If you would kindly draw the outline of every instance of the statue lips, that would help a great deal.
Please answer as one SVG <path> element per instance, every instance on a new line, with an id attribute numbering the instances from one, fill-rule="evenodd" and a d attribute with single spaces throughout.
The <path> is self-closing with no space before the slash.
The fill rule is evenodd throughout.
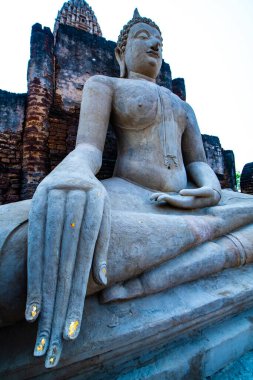
<path id="1" fill-rule="evenodd" d="M 149 49 L 146 53 L 155 58 L 160 58 L 160 56 L 159 51 L 154 51 L 156 50 Z"/>

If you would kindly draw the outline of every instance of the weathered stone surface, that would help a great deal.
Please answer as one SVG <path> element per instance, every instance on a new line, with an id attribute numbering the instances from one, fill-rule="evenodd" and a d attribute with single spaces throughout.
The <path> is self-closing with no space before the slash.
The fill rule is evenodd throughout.
<path id="1" fill-rule="evenodd" d="M 0 204 L 18 201 L 20 198 L 22 155 L 22 134 L 24 125 L 26 102 L 26 94 L 15 94 L 0 90 L 0 170 Z"/>
<path id="2" fill-rule="evenodd" d="M 202 135 L 203 144 L 205 149 L 206 156 L 209 164 L 213 169 L 216 174 L 217 175 L 221 177 L 224 175 L 224 158 L 222 154 L 222 148 L 218 137 L 206 135 Z"/>
<path id="3" fill-rule="evenodd" d="M 31 198 L 39 182 L 45 177 L 49 170 L 48 153 L 48 128 L 49 130 L 48 116 L 53 97 L 54 67 L 53 50 L 54 38 L 49 28 L 44 28 L 39 24 L 35 24 L 32 29 L 31 42 L 31 50 L 30 59 L 28 67 L 28 85 L 27 106 L 23 142 L 22 177 L 21 199 L 26 199 Z"/>
<path id="4" fill-rule="evenodd" d="M 110 199 L 113 204 L 112 209 L 111 237 L 108 252 L 108 288 L 104 290 L 101 299 L 105 302 L 117 299 L 128 299 L 132 297 L 139 297 L 197 279 L 201 276 L 205 277 L 229 267 L 236 267 L 253 261 L 253 255 L 251 239 L 253 226 L 244 226 L 253 222 L 253 204 L 250 196 L 246 195 L 234 194 L 236 205 L 231 202 L 231 191 L 223 191 L 222 205 L 206 210 L 196 210 L 186 214 L 182 211 L 165 208 L 157 208 L 148 201 L 150 194 L 123 180 L 119 179 L 113 182 L 109 180 L 102 182 L 110 195 Z M 26 275 L 27 259 L 27 222 L 32 200 L 28 200 L 14 204 L 8 204 L 0 208 L 0 280 L 5 285 L 0 288 L 0 313 L 1 317 L 0 326 L 22 319 L 25 307 L 26 287 L 27 279 Z M 91 277 L 89 283 L 87 294 L 91 294 L 104 288 L 95 283 Z M 19 263 L 13 271 L 12 262 Z M 153 230 L 159 230 L 154 236 Z M 244 215 L 246 207 L 248 214 Z M 6 294 L 5 288 L 10 289 Z M 233 233 L 227 234 L 232 229 Z M 192 248 L 185 252 L 191 246 Z"/>
<path id="5" fill-rule="evenodd" d="M 252 328 L 253 311 L 249 310 L 235 318 L 227 319 L 253 306 L 253 266 L 249 265 L 238 270 L 227 270 L 220 274 L 191 284 L 183 285 L 171 290 L 132 301 L 102 306 L 95 295 L 87 299 L 81 333 L 76 342 L 67 342 L 64 347 L 63 358 L 57 367 L 49 371 L 44 368 L 43 358 L 34 358 L 32 355 L 37 326 L 22 322 L 0 331 L 0 378 L 15 380 L 33 378 L 48 379 L 63 378 L 96 380 L 160 379 L 162 375 L 170 379 L 189 379 L 200 380 L 212 374 L 253 347 Z M 220 324 L 221 320 L 228 320 Z"/>
<path id="6" fill-rule="evenodd" d="M 172 80 L 172 89 L 173 93 L 174 93 L 180 97 L 181 99 L 185 101 L 186 99 L 186 92 L 185 83 L 183 78 L 176 78 Z"/>
<path id="7" fill-rule="evenodd" d="M 235 191 L 237 191 L 236 175 L 235 166 L 235 158 L 234 154 L 232 150 L 226 150 L 222 149 L 223 154 L 224 158 L 224 173 L 223 177 L 220 181 L 222 188 L 229 188 Z"/>
<path id="8" fill-rule="evenodd" d="M 242 193 L 253 194 L 253 162 L 249 163 L 247 163 L 244 167 L 241 176 L 240 185 Z"/>
<path id="9" fill-rule="evenodd" d="M 231 150 L 225 150 L 222 148 L 218 137 L 204 134 L 203 133 L 202 138 L 207 160 L 209 164 L 216 174 L 221 184 L 222 188 L 231 188 L 232 190 L 236 190 L 235 162 L 234 155 Z"/>
<path id="10" fill-rule="evenodd" d="M 65 2 L 62 8 L 58 13 L 55 24 L 54 29 L 54 34 L 56 35 L 60 24 L 66 24 L 74 27 L 80 30 L 83 30 L 95 35 L 102 36 L 101 30 L 94 13 L 91 7 L 83 0 L 70 0 Z"/>
<path id="11" fill-rule="evenodd" d="M 244 353 L 243 353 L 241 357 L 234 360 L 233 360 L 221 370 L 220 370 L 206 380 L 234 380 L 243 379 L 247 380 L 252 378 L 252 376 L 253 370 L 252 372 L 253 364 L 253 350 L 251 350 Z"/>
<path id="12" fill-rule="evenodd" d="M 0 131 L 0 204 L 19 201 L 20 197 L 21 177 L 22 170 L 21 165 L 22 141 L 22 136 L 21 132 L 7 132 L 1 133 Z"/>
<path id="13" fill-rule="evenodd" d="M 19 94 L 11 93 L 6 91 L 0 90 L 0 116 L 1 114 L 0 123 L 0 133 L 9 132 L 15 133 L 16 132 L 22 132 L 25 116 L 25 111 L 27 94 Z"/>

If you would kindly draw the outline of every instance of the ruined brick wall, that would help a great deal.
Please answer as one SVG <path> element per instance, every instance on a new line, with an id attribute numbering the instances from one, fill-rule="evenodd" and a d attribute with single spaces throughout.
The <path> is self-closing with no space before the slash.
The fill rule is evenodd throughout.
<path id="1" fill-rule="evenodd" d="M 234 154 L 232 150 L 222 150 L 224 158 L 224 171 L 223 178 L 220 180 L 222 188 L 230 188 L 235 191 L 237 191 L 236 175 L 235 164 L 235 158 Z"/>
<path id="2" fill-rule="evenodd" d="M 209 164 L 216 174 L 221 184 L 221 188 L 230 188 L 236 191 L 235 163 L 234 156 L 233 152 L 229 150 L 230 151 L 223 150 L 220 143 L 219 138 L 215 136 L 211 136 L 203 134 L 202 137 L 204 147 L 208 164 Z"/>
<path id="3" fill-rule="evenodd" d="M 56 34 L 58 30 L 60 24 L 66 24 L 99 36 L 103 36 L 102 35 L 101 29 L 98 23 L 95 15 L 91 7 L 83 0 L 70 0 L 64 3 L 61 10 L 58 13 L 55 24 L 54 30 L 54 34 Z"/>
<path id="4" fill-rule="evenodd" d="M 53 97 L 54 71 L 54 58 L 53 54 L 54 38 L 49 28 L 43 28 L 40 24 L 36 24 L 32 27 L 30 60 L 28 66 L 28 85 L 27 108 L 24 132 L 23 147 L 22 184 L 21 195 L 21 199 L 31 198 L 38 184 L 47 174 L 49 170 L 48 153 L 48 133 L 49 127 L 48 120 L 48 116 Z"/>
<path id="5" fill-rule="evenodd" d="M 22 94 L 8 93 L 10 92 L 0 90 L 0 170 L 0 204 L 18 201 L 20 196 L 21 178 L 21 168 L 22 138 L 24 122 L 26 102 L 26 94 Z"/>
<path id="6" fill-rule="evenodd" d="M 253 194 L 253 162 L 249 163 L 247 163 L 244 167 L 242 172 L 240 182 L 241 192 L 249 194 Z"/>
<path id="7" fill-rule="evenodd" d="M 186 93 L 185 82 L 183 78 L 176 78 L 172 80 L 172 91 L 183 100 L 186 101 Z"/>

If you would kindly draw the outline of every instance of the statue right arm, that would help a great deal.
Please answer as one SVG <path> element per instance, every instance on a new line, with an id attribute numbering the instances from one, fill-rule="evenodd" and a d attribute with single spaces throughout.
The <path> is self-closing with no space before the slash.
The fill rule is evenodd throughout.
<path id="1" fill-rule="evenodd" d="M 62 348 L 62 335 L 66 339 L 75 339 L 80 331 L 85 296 L 89 275 L 92 267 L 94 280 L 102 285 L 106 285 L 106 262 L 110 233 L 110 209 L 108 196 L 103 186 L 95 177 L 102 163 L 102 153 L 110 115 L 113 89 L 109 78 L 96 76 L 89 79 L 84 86 L 76 148 L 41 182 L 34 195 L 29 220 L 28 243 L 28 290 L 26 312 L 26 320 L 33 322 L 40 314 L 36 344 L 34 353 L 37 357 L 46 354 L 46 367 L 53 367 L 58 363 Z"/>

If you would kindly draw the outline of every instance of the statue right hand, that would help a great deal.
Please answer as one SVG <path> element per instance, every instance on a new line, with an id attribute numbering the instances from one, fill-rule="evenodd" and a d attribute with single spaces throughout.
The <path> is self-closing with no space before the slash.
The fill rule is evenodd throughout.
<path id="1" fill-rule="evenodd" d="M 178 208 L 187 209 L 194 209 L 215 206 L 220 200 L 221 196 L 219 191 L 207 186 L 203 186 L 199 188 L 189 189 L 183 189 L 178 193 L 164 193 L 160 192 L 151 194 L 150 200 L 154 200 L 159 204 L 164 202 L 170 205 Z"/>
<path id="2" fill-rule="evenodd" d="M 74 339 L 78 336 L 82 319 L 84 303 L 89 275 L 92 267 L 94 280 L 101 285 L 106 285 L 106 263 L 110 232 L 110 210 L 109 199 L 105 189 L 92 173 L 82 168 L 82 163 L 68 156 L 49 176 L 44 179 L 38 187 L 33 198 L 29 219 L 28 244 L 28 290 L 26 310 L 26 319 L 32 323 L 40 315 L 34 356 L 41 356 L 47 353 L 45 365 L 49 368 L 53 367 L 58 363 L 62 349 L 62 336 L 66 339 Z"/>

